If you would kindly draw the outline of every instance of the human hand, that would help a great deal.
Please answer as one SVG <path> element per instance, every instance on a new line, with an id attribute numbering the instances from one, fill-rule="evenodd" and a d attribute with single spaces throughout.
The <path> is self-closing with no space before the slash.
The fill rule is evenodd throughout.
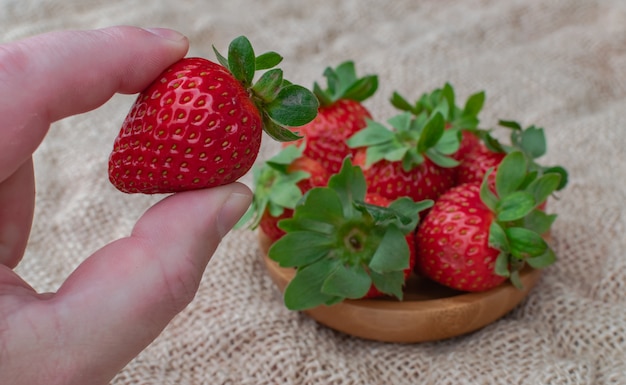
<path id="1" fill-rule="evenodd" d="M 35 189 L 32 155 L 54 121 L 99 107 L 115 93 L 137 93 L 169 65 L 186 55 L 188 39 L 170 30 L 159 29 L 149 31 L 131 27 L 116 27 L 95 31 L 70 31 L 51 33 L 0 46 L 0 130 L 3 138 L 0 142 L 0 384 L 59 384 L 106 384 L 160 333 L 170 320 L 190 302 L 195 294 L 207 263 L 222 238 L 245 211 L 250 202 L 251 193 L 244 185 L 237 183 L 207 190 L 190 191 L 169 196 L 151 208 L 139 219 L 130 236 L 107 245 L 88 258 L 69 276 L 56 293 L 37 293 L 12 270 L 23 257 L 33 218 Z"/>

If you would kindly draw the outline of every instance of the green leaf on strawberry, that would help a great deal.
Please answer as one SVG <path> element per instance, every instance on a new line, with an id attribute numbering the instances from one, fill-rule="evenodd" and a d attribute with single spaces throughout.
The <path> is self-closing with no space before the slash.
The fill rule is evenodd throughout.
<path id="1" fill-rule="evenodd" d="M 401 161 L 405 172 L 424 162 L 424 158 L 428 157 L 434 163 L 442 167 L 454 167 L 460 163 L 450 157 L 459 147 L 459 137 L 452 131 L 444 129 L 444 118 L 439 112 L 429 116 L 423 115 L 415 117 L 410 113 L 403 112 L 387 120 L 392 127 L 392 130 L 380 123 L 370 120 L 365 128 L 348 139 L 347 144 L 351 148 L 367 147 L 366 158 L 366 167 L 384 159 L 393 162 Z"/>
<path id="2" fill-rule="evenodd" d="M 256 71 L 271 69 L 282 61 L 282 57 L 274 52 L 269 52 L 256 56 L 251 44 L 245 36 L 239 36 L 230 43 L 227 57 L 223 56 L 214 46 L 213 49 L 220 64 L 229 70 L 234 77 L 250 92 L 252 100 L 262 116 L 265 131 L 272 138 L 279 141 L 294 141 L 301 137 L 287 128 L 301 126 L 309 122 L 316 116 L 319 103 L 314 94 L 306 88 L 289 82 L 283 79 L 282 70 L 274 69 L 260 78 L 256 85 L 253 81 Z"/>
<path id="3" fill-rule="evenodd" d="M 287 233 L 272 245 L 268 253 L 268 257 L 284 267 L 297 267 L 295 276 L 285 289 L 284 298 L 286 306 L 293 310 L 302 310 L 322 305 L 329 305 L 347 299 L 363 298 L 373 286 L 381 292 L 402 298 L 402 289 L 405 278 L 405 271 L 409 268 L 410 250 L 406 237 L 412 235 L 419 220 L 419 212 L 432 206 L 433 201 L 414 202 L 407 198 L 401 198 L 384 207 L 366 203 L 366 186 L 362 170 L 346 158 L 340 172 L 332 176 L 327 186 L 310 189 L 296 207 L 292 217 L 279 222 L 279 227 Z"/>
<path id="4" fill-rule="evenodd" d="M 539 234 L 544 234 L 549 231 L 557 216 L 556 214 L 548 214 L 541 210 L 534 210 L 529 214 L 523 218 L 523 227 L 534 231 Z"/>
<path id="5" fill-rule="evenodd" d="M 543 254 L 539 255 L 526 259 L 526 262 L 532 267 L 537 269 L 541 269 L 549 266 L 553 264 L 556 260 L 556 256 L 553 250 L 548 247 Z"/>
<path id="6" fill-rule="evenodd" d="M 359 168 L 355 166 L 352 166 L 351 162 L 346 159 L 338 173 L 329 179 L 328 188 L 336 194 L 340 201 L 344 217 L 351 217 L 356 215 L 355 211 L 359 211 L 355 205 L 359 202 L 363 202 L 367 188 L 366 183 Z"/>
<path id="7" fill-rule="evenodd" d="M 527 155 L 519 151 L 512 151 L 504 157 L 497 170 L 495 178 L 495 193 L 490 186 L 489 179 L 492 169 L 484 177 L 480 191 L 481 200 L 494 214 L 494 219 L 489 228 L 489 246 L 500 251 L 495 267 L 496 274 L 510 278 L 511 282 L 517 286 L 521 285 L 519 278 L 519 272 L 526 263 L 535 268 L 545 267 L 554 262 L 556 256 L 542 236 L 549 230 L 557 215 L 549 215 L 542 211 L 540 207 L 545 201 L 560 185 L 560 175 L 553 173 L 541 175 L 534 171 Z"/>
<path id="8" fill-rule="evenodd" d="M 529 163 L 528 167 L 530 171 L 535 172 L 541 175 L 558 175 L 559 183 L 555 191 L 561 191 L 568 183 L 568 172 L 561 166 L 551 166 L 547 167 L 538 163 L 537 159 L 544 155 L 547 151 L 547 144 L 544 129 L 533 125 L 523 128 L 521 124 L 515 121 L 504 120 L 500 120 L 499 125 L 511 130 L 510 135 L 510 144 L 506 145 L 494 138 L 489 131 L 483 130 L 478 133 L 485 145 L 493 152 L 510 153 L 518 151 L 524 154 Z"/>
<path id="9" fill-rule="evenodd" d="M 273 217 L 279 217 L 286 208 L 293 209 L 303 195 L 297 183 L 311 175 L 304 171 L 288 172 L 288 166 L 302 156 L 302 149 L 294 145 L 290 145 L 258 167 L 253 168 L 253 175 L 254 195 L 250 207 L 238 222 L 236 228 L 246 226 L 253 230 L 257 228 L 265 211 L 269 212 Z"/>
<path id="10" fill-rule="evenodd" d="M 407 99 L 397 92 L 393 93 L 390 101 L 393 106 L 400 110 L 410 112 L 416 116 L 424 114 L 431 115 L 438 112 L 441 113 L 446 123 L 450 124 L 451 128 L 456 129 L 469 130 L 477 128 L 479 123 L 478 115 L 483 107 L 485 99 L 485 93 L 482 91 L 472 94 L 467 100 L 463 108 L 457 107 L 455 91 L 451 84 L 447 83 L 441 88 L 438 88 L 429 93 L 425 93 L 413 104 L 407 101 Z"/>
<path id="11" fill-rule="evenodd" d="M 316 81 L 312 90 L 319 100 L 322 106 L 329 106 L 341 99 L 346 99 L 361 102 L 365 100 L 374 94 L 378 87 L 378 77 L 375 75 L 370 75 L 359 78 L 356 73 L 355 65 L 353 61 L 346 61 L 333 68 L 329 67 L 325 69 L 324 74 L 327 81 L 327 88 L 323 89 Z"/>
<path id="12" fill-rule="evenodd" d="M 323 292 L 321 289 L 330 274 L 336 269 L 340 262 L 337 260 L 324 259 L 314 264 L 307 265 L 298 270 L 298 274 L 291 280 L 284 294 L 284 302 L 286 307 L 291 310 L 302 310 L 315 307 L 321 304 L 330 305 L 340 302 L 342 297 Z"/>
<path id="13" fill-rule="evenodd" d="M 255 64 L 256 70 L 264 70 L 272 68 L 279 64 L 283 59 L 281 55 L 275 52 L 271 51 L 260 55 L 255 58 Z"/>
<path id="14" fill-rule="evenodd" d="M 269 103 L 277 97 L 283 83 L 283 74 L 282 70 L 278 69 L 272 69 L 267 71 L 263 74 L 252 88 L 253 92 L 262 100 L 267 103 Z"/>
<path id="15" fill-rule="evenodd" d="M 249 88 L 252 83 L 256 68 L 256 58 L 251 44 L 247 38 L 243 37 L 238 37 L 231 42 L 228 52 L 228 57 L 229 69 L 234 76 L 241 81 L 244 87 Z"/>
<path id="16" fill-rule="evenodd" d="M 392 105 L 400 110 L 409 112 L 415 116 L 431 116 L 437 114 L 441 114 L 445 122 L 444 126 L 449 135 L 454 135 L 458 137 L 459 144 L 455 144 L 456 151 L 452 154 L 452 158 L 459 161 L 464 159 L 471 150 L 479 144 L 479 137 L 485 130 L 478 127 L 480 122 L 479 114 L 483 107 L 485 100 L 485 92 L 481 91 L 470 95 L 463 106 L 457 105 L 455 90 L 450 83 L 446 83 L 442 88 L 438 88 L 429 93 L 425 93 L 414 103 L 409 103 L 399 92 L 394 92 L 390 100 Z M 444 158 L 439 163 L 445 162 Z M 437 157 L 436 153 L 433 157 Z"/>

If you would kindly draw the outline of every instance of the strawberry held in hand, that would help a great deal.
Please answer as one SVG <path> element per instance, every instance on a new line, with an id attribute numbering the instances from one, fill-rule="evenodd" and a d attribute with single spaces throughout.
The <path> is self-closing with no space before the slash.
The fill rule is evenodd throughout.
<path id="1" fill-rule="evenodd" d="M 418 228 L 416 239 L 418 254 L 416 268 L 418 272 L 439 283 L 463 291 L 485 291 L 497 286 L 509 278 L 514 285 L 520 287 L 519 271 L 527 264 L 534 268 L 543 268 L 555 262 L 555 253 L 541 236 L 548 232 L 556 216 L 547 214 L 539 208 L 561 183 L 561 174 L 554 172 L 539 174 L 530 170 L 527 159 L 521 152 L 516 151 L 507 155 L 499 165 L 495 178 L 495 194 L 488 182 L 490 172 L 486 175 L 482 183 L 467 183 L 454 187 L 440 197 Z"/>
<path id="2" fill-rule="evenodd" d="M 361 169 L 346 159 L 339 173 L 332 176 L 327 187 L 312 188 L 296 208 L 292 218 L 280 221 L 279 226 L 287 233 L 272 245 L 268 253 L 269 258 L 279 263 L 281 267 L 296 267 L 298 272 L 286 287 L 284 294 L 285 305 L 292 310 L 303 310 L 322 305 L 331 305 L 346 299 L 356 299 L 371 295 L 390 294 L 402 299 L 402 290 L 406 277 L 410 271 L 415 229 L 419 219 L 419 212 L 432 206 L 432 201 L 413 202 L 410 198 L 402 198 L 394 201 L 387 207 L 380 207 L 366 202 L 382 202 L 375 197 L 367 198 L 365 181 Z M 383 198 L 385 204 L 390 201 Z"/>
<path id="3" fill-rule="evenodd" d="M 273 51 L 256 57 L 248 39 L 242 36 L 233 40 L 229 47 L 228 58 L 223 57 L 215 50 L 219 64 L 200 58 L 185 58 L 174 64 L 164 72 L 138 96 L 122 126 L 109 159 L 109 177 L 112 184 L 125 193 L 166 193 L 217 186 L 233 182 L 246 173 L 254 163 L 260 147 L 263 129 L 275 140 L 286 141 L 298 139 L 297 135 L 284 126 L 300 126 L 312 120 L 317 113 L 318 103 L 314 95 L 306 89 L 283 80 L 282 70 L 274 68 L 283 58 Z M 268 69 L 257 82 L 253 83 L 255 71 Z"/>

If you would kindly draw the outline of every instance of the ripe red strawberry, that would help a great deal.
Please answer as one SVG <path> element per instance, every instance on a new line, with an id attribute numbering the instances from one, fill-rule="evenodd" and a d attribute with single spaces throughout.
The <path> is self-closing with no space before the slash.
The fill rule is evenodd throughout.
<path id="1" fill-rule="evenodd" d="M 472 183 L 480 183 L 489 169 L 496 169 L 506 154 L 503 152 L 498 152 L 491 150 L 485 145 L 481 143 L 467 153 L 463 160 L 457 169 L 457 184 Z M 491 175 L 495 177 L 495 173 Z"/>
<path id="2" fill-rule="evenodd" d="M 368 187 L 368 191 L 379 194 L 390 199 L 406 196 L 416 201 L 427 199 L 435 200 L 443 193 L 454 185 L 455 172 L 454 167 L 459 163 L 447 155 L 455 153 L 459 145 L 457 133 L 444 129 L 444 121 L 442 115 L 437 113 L 429 117 L 415 118 L 409 113 L 402 113 L 388 120 L 394 131 L 375 121 L 369 121 L 368 126 L 348 140 L 348 145 L 357 149 L 353 162 L 362 168 Z"/>
<path id="3" fill-rule="evenodd" d="M 368 191 L 382 195 L 391 199 L 406 196 L 417 201 L 425 199 L 436 199 L 454 185 L 454 176 L 453 169 L 447 169 L 439 166 L 428 159 L 424 159 L 423 163 L 408 171 L 404 169 L 401 162 L 395 161 L 382 160 L 367 167 L 367 159 L 366 149 L 358 149 L 353 162 L 362 167 L 368 184 Z"/>
<path id="4" fill-rule="evenodd" d="M 348 61 L 341 64 L 335 69 L 327 68 L 324 73 L 327 80 L 327 89 L 322 89 L 316 82 L 314 86 L 314 92 L 320 102 L 317 118 L 296 130 L 304 137 L 299 140 L 298 144 L 306 141 L 305 155 L 320 162 L 332 174 L 338 172 L 345 157 L 354 153 L 345 143 L 349 137 L 366 126 L 366 119 L 371 118 L 371 113 L 363 106 L 362 102 L 374 94 L 378 86 L 377 76 L 373 75 L 357 78 L 353 61 Z"/>
<path id="5" fill-rule="evenodd" d="M 318 162 L 303 155 L 301 148 L 292 145 L 285 148 L 278 154 L 264 163 L 261 167 L 253 169 L 254 181 L 254 194 L 253 201 L 249 209 L 239 222 L 237 228 L 246 225 L 251 229 L 259 228 L 273 242 L 284 235 L 284 231 L 278 227 L 278 221 L 293 216 L 293 209 L 305 193 L 314 187 L 325 186 L 328 182 L 329 174 Z"/>
<path id="6" fill-rule="evenodd" d="M 472 132 L 463 129 L 462 133 L 461 140 L 459 148 L 456 153 L 451 156 L 456 160 L 461 161 L 465 159 L 468 154 L 481 144 L 481 142 L 478 136 Z"/>
<path id="7" fill-rule="evenodd" d="M 480 142 L 479 138 L 475 135 L 481 130 L 477 129 L 479 122 L 478 114 L 482 109 L 485 99 L 485 95 L 484 91 L 478 92 L 470 96 L 462 109 L 456 105 L 456 98 L 454 88 L 447 82 L 442 88 L 438 88 L 429 93 L 425 93 L 413 104 L 409 103 L 406 99 L 397 92 L 394 92 L 391 98 L 391 102 L 393 106 L 401 110 L 411 112 L 414 116 L 427 115 L 431 115 L 437 112 L 441 113 L 444 117 L 446 129 L 455 130 L 461 134 L 459 149 L 451 156 L 456 160 L 461 161 L 470 150 Z"/>
<path id="8" fill-rule="evenodd" d="M 318 103 L 314 95 L 303 87 L 283 81 L 282 70 L 274 68 L 283 58 L 272 51 L 256 57 L 248 40 L 243 36 L 234 40 L 229 47 L 228 60 L 215 51 L 219 64 L 200 58 L 185 58 L 174 64 L 164 72 L 138 96 L 123 124 L 109 159 L 109 178 L 114 186 L 126 193 L 166 193 L 217 186 L 235 181 L 249 170 L 257 156 L 263 129 L 274 139 L 285 141 L 300 138 L 284 126 L 300 126 L 312 120 L 316 114 Z M 254 84 L 255 70 L 270 69 Z"/>
<path id="9" fill-rule="evenodd" d="M 469 183 L 452 188 L 438 199 L 433 208 L 426 216 L 417 232 L 416 241 L 419 254 L 417 269 L 418 273 L 444 285 L 463 291 L 478 291 L 487 290 L 499 285 L 507 278 L 495 273 L 495 265 L 500 251 L 488 245 L 489 228 L 495 216 L 480 200 L 480 183 Z"/>
<path id="10" fill-rule="evenodd" d="M 284 231 L 278 227 L 278 222 L 284 219 L 291 218 L 293 215 L 293 209 L 285 208 L 282 213 L 277 216 L 272 215 L 268 209 L 263 212 L 259 221 L 258 227 L 268 238 L 270 243 L 273 243 L 285 235 Z"/>
<path id="11" fill-rule="evenodd" d="M 296 207 L 292 218 L 282 220 L 278 226 L 287 233 L 272 245 L 267 255 L 281 266 L 297 268 L 295 277 L 291 280 L 284 292 L 285 305 L 291 310 L 302 310 L 322 305 L 330 305 L 346 299 L 356 299 L 387 294 L 402 298 L 402 289 L 411 267 L 411 254 L 414 248 L 414 233 L 421 211 L 432 206 L 432 201 L 415 202 L 408 198 L 401 198 L 392 202 L 379 196 L 366 195 L 366 186 L 362 171 L 347 158 L 339 172 L 331 177 L 327 187 L 312 188 Z"/>
<path id="12" fill-rule="evenodd" d="M 495 178 L 495 195 L 487 184 L 488 174 L 481 183 L 467 183 L 454 187 L 440 197 L 419 226 L 416 236 L 417 259 L 416 270 L 421 274 L 444 285 L 463 291 L 485 291 L 497 286 L 509 278 L 516 286 L 520 286 L 519 271 L 527 263 L 536 269 L 550 265 L 555 259 L 554 253 L 541 236 L 548 231 L 556 216 L 547 214 L 538 208 L 559 185 L 561 177 L 559 173 L 547 173 L 540 176 L 536 173 L 529 172 L 526 157 L 520 152 L 512 152 L 503 159 Z"/>
<path id="13" fill-rule="evenodd" d="M 514 151 L 522 151 L 530 162 L 529 166 L 530 170 L 542 174 L 548 172 L 555 172 L 561 174 L 561 183 L 558 190 L 564 188 L 567 182 L 567 172 L 561 166 L 543 167 L 537 163 L 536 159 L 544 155 L 547 147 L 545 135 L 543 129 L 535 126 L 530 126 L 524 129 L 517 122 L 509 121 L 500 121 L 500 125 L 511 130 L 510 135 L 510 144 L 506 145 L 497 140 L 485 131 L 480 132 L 481 142 L 470 150 L 457 168 L 457 184 L 482 181 L 488 170 L 492 168 L 496 170 L 505 155 Z M 493 178 L 495 174 L 492 174 L 490 182 L 493 187 L 494 182 Z"/>
<path id="14" fill-rule="evenodd" d="M 305 193 L 312 188 L 317 187 L 325 186 L 328 182 L 330 175 L 322 165 L 317 161 L 303 155 L 296 159 L 288 166 L 287 171 L 289 174 L 298 171 L 304 171 L 311 175 L 309 177 L 298 182 L 297 184 L 301 191 Z"/>

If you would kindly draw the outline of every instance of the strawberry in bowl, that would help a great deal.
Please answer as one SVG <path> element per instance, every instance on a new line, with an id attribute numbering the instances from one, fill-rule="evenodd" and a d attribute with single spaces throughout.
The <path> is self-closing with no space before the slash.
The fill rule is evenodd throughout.
<path id="1" fill-rule="evenodd" d="M 543 237 L 549 230 L 557 215 L 546 214 L 541 207 L 549 196 L 557 190 L 561 183 L 561 174 L 554 172 L 539 173 L 529 170 L 529 163 L 522 152 L 516 151 L 505 156 L 500 163 L 492 186 L 489 178 L 493 169 L 489 170 L 481 183 L 464 183 L 449 190 L 440 197 L 419 226 L 416 237 L 416 247 L 418 251 L 417 268 L 419 273 L 443 285 L 462 291 L 483 291 L 492 289 L 500 285 L 508 278 L 516 287 L 521 287 L 520 272 L 526 265 L 539 269 L 551 265 L 556 259 L 555 253 Z"/>
<path id="2" fill-rule="evenodd" d="M 320 162 L 331 174 L 337 173 L 341 167 L 345 158 L 354 154 L 354 150 L 346 145 L 346 140 L 367 125 L 367 119 L 371 119 L 372 115 L 362 103 L 375 94 L 378 87 L 378 75 L 357 76 L 355 65 L 353 61 L 347 61 L 342 63 L 335 68 L 327 67 L 324 72 L 327 82 L 325 89 L 316 82 L 312 90 L 320 102 L 320 106 L 316 118 L 309 123 L 296 129 L 303 138 L 298 140 L 295 144 L 302 145 L 306 142 L 304 154 L 308 157 Z"/>

